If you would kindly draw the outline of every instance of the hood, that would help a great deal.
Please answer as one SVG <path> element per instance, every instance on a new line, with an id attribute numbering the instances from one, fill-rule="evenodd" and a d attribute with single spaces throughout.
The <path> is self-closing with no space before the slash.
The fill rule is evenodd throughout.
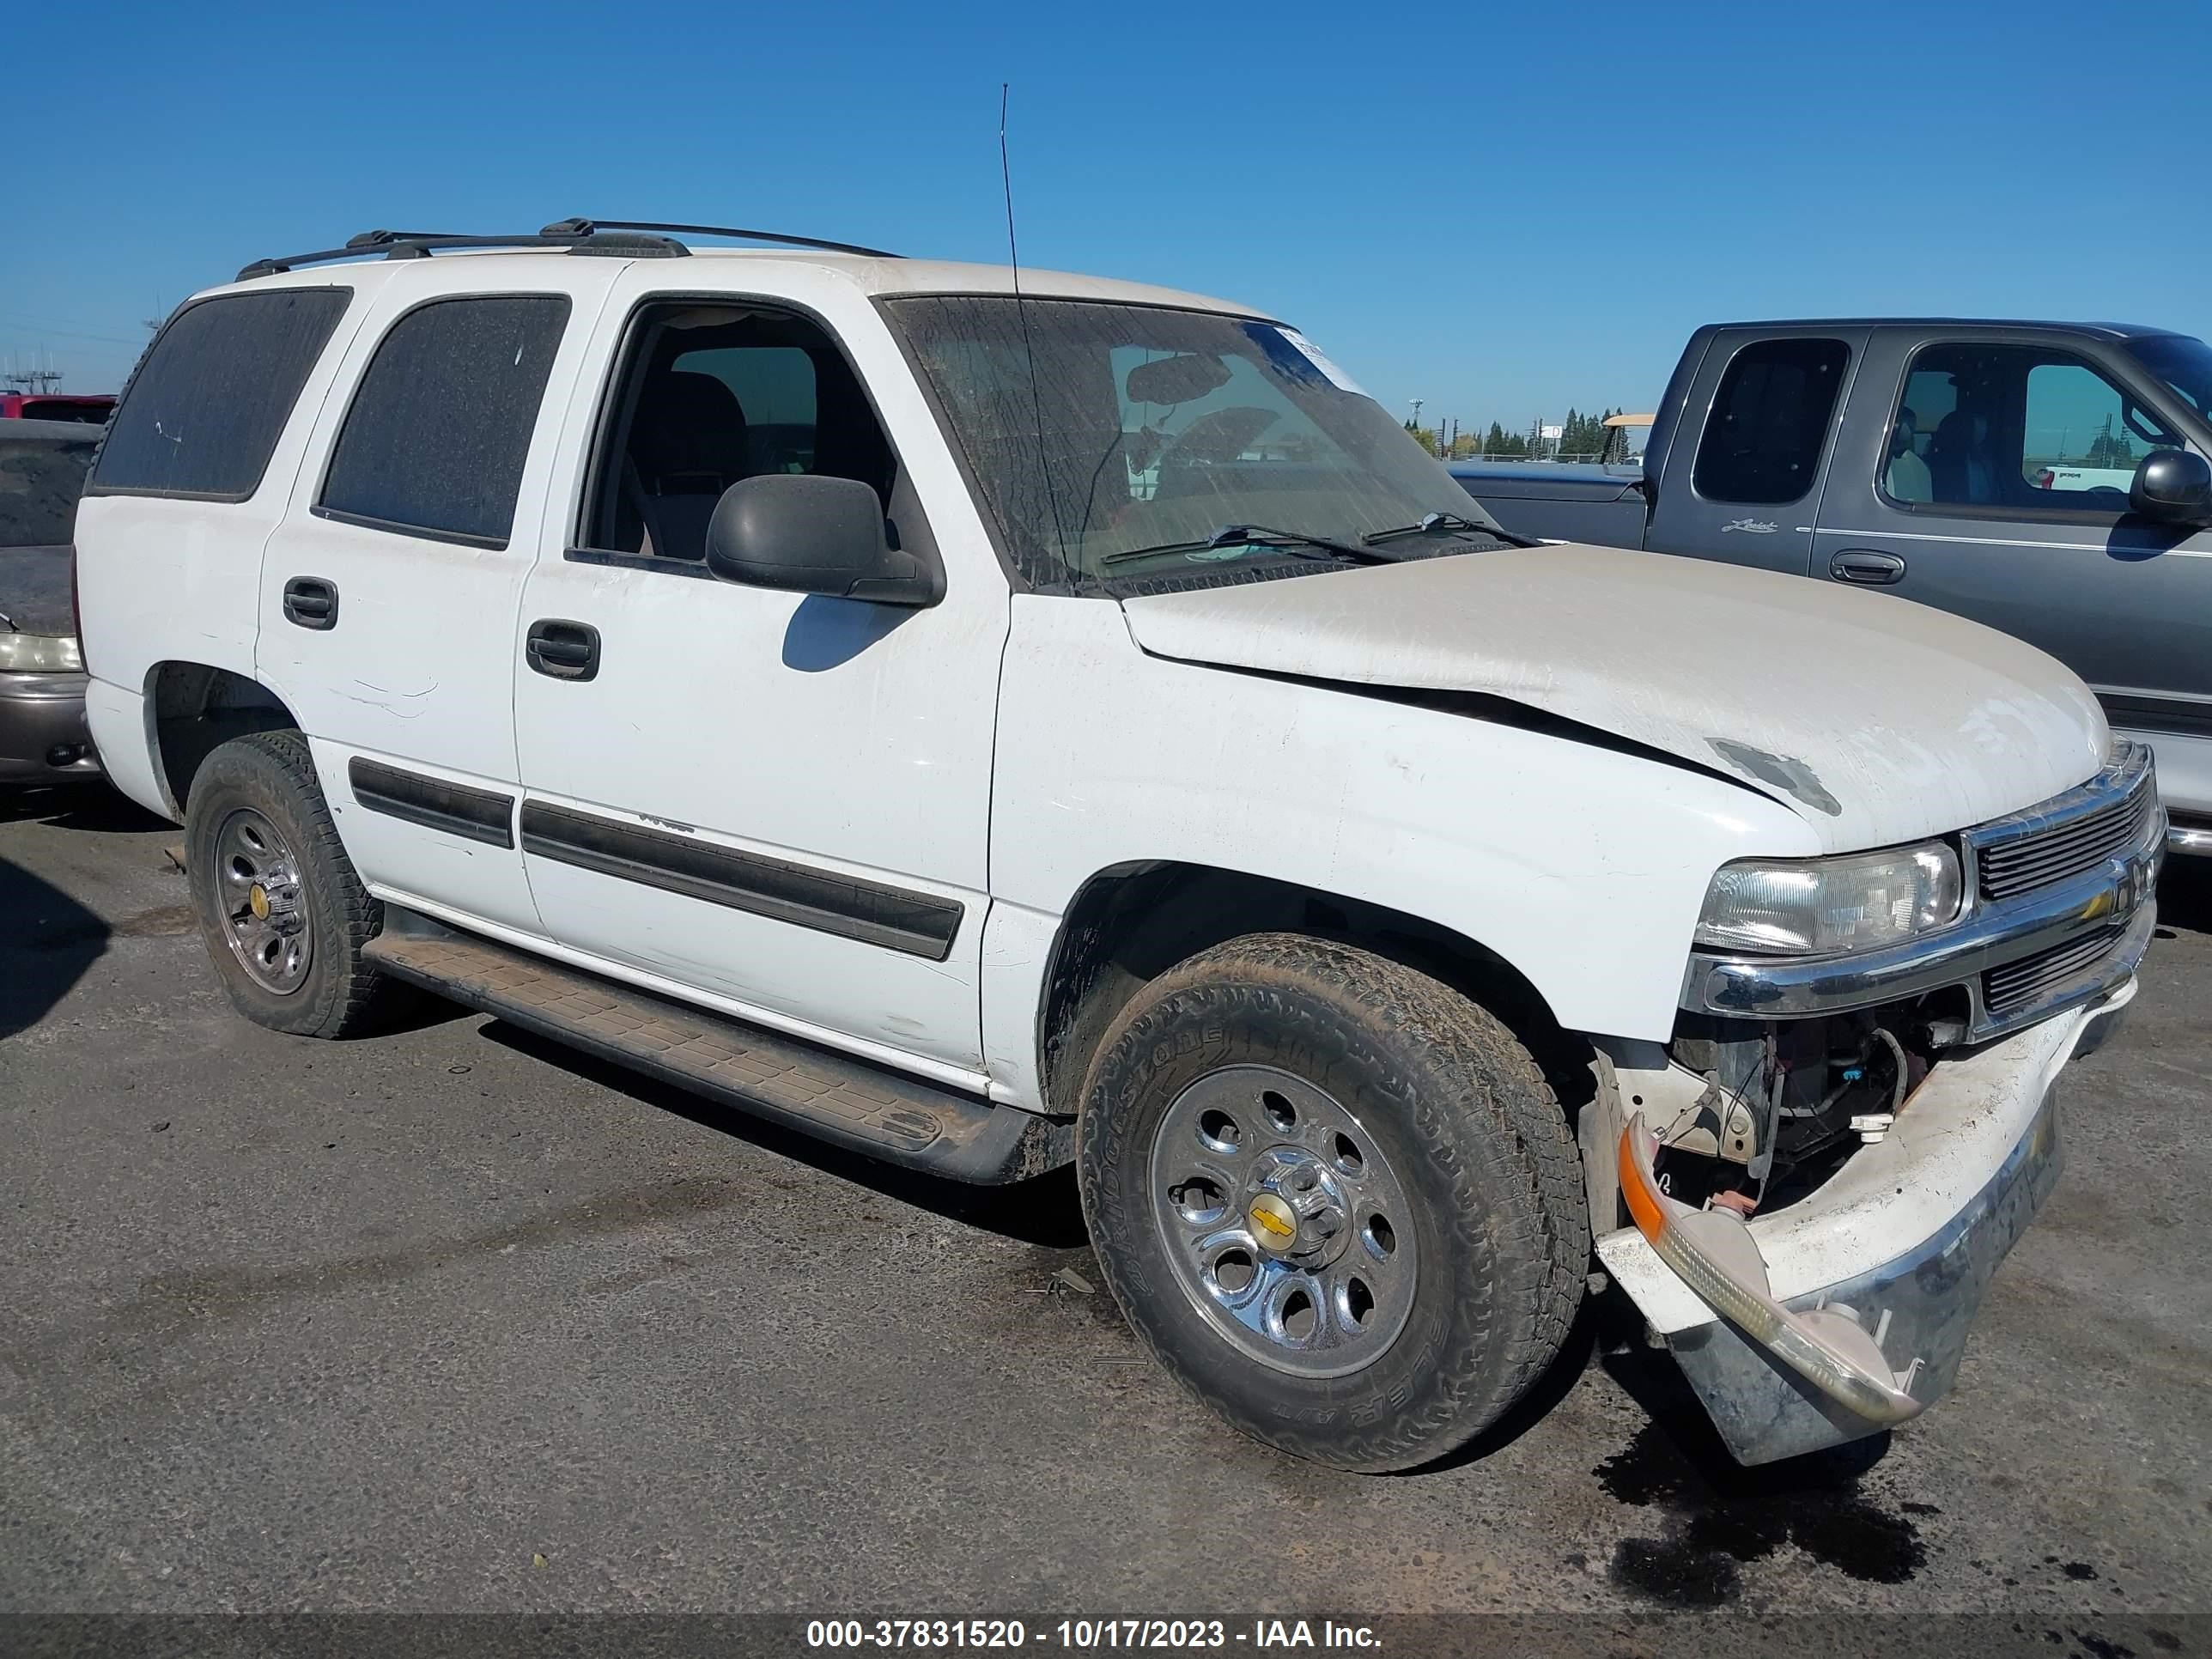
<path id="1" fill-rule="evenodd" d="M 2007 635 L 1916 604 L 1798 577 L 1680 558 L 1570 544 L 1459 556 L 1122 601 L 1132 636 L 1146 653 L 1189 662 L 1359 685 L 1487 695 L 1609 733 L 1741 781 L 1796 810 L 1833 852 L 1881 846 L 1961 829 L 2033 805 L 2083 781 L 2102 765 L 2110 740 L 2103 715 L 2088 688 L 2054 659 Z"/>
<path id="2" fill-rule="evenodd" d="M 14 630 L 31 635 L 71 635 L 75 630 L 70 597 L 71 551 L 65 546 L 0 547 L 0 616 L 13 623 Z"/>

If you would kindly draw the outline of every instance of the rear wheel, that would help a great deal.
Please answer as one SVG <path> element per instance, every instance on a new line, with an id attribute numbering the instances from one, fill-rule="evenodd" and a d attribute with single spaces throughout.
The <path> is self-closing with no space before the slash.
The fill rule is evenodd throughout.
<path id="1" fill-rule="evenodd" d="M 1200 954 L 1144 988 L 1108 1032 L 1087 1081 L 1079 1133 L 1079 1176 L 1085 1211 L 1106 1279 L 1137 1333 L 1185 1386 L 1241 1430 L 1283 1449 L 1334 1467 L 1380 1472 L 1419 1465 L 1460 1446 L 1509 1410 L 1559 1352 L 1583 1289 L 1589 1240 L 1577 1152 L 1563 1114 L 1533 1059 L 1499 1021 L 1437 981 L 1364 951 L 1293 935 L 1254 935 Z"/>
<path id="2" fill-rule="evenodd" d="M 195 775 L 186 810 L 186 864 L 203 937 L 225 989 L 241 1014 L 270 1029 L 295 1034 L 332 1037 L 357 1034 L 386 1015 L 402 992 L 362 960 L 361 949 L 381 927 L 381 906 L 362 887 L 331 820 L 304 738 L 295 731 L 276 731 L 235 739 L 213 750 Z"/>

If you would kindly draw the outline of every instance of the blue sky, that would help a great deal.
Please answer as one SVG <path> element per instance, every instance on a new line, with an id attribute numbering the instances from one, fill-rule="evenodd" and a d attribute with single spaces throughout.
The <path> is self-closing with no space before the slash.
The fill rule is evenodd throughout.
<path id="1" fill-rule="evenodd" d="M 1651 406 L 1687 330 L 1711 319 L 1846 312 L 1967 313 L 2125 319 L 2212 333 L 2212 212 L 2201 156 L 2212 6 L 2094 17 L 2080 5 L 1358 7 L 1293 5 L 617 5 L 502 2 L 434 6 L 24 5 L 10 21 L 7 235 L 0 245 L 0 356 L 47 350 L 75 390 L 113 389 L 146 337 L 142 322 L 256 256 L 333 245 L 363 228 L 521 230 L 568 214 L 750 222 L 949 258 L 1004 258 L 996 126 L 1000 82 L 1012 82 L 1014 181 L 1024 260 L 1232 295 L 1294 322 L 1389 405 L 1520 428 L 1574 406 Z"/>

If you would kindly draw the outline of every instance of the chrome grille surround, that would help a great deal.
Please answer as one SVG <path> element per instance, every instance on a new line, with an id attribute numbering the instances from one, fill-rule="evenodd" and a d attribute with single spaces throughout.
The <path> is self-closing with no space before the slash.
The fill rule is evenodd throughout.
<path id="1" fill-rule="evenodd" d="M 2165 848 L 2166 815 L 2157 802 L 2153 758 L 2146 745 L 2116 739 L 2110 764 L 2087 782 L 2026 811 L 1966 830 L 1960 836 L 1966 900 L 1955 922 L 1904 944 L 1859 953 L 1811 957 L 1690 952 L 1679 1003 L 1689 1012 L 1752 1018 L 1811 1018 L 1907 1000 L 1956 987 L 1966 993 L 1968 1042 L 1983 1042 L 2094 1000 L 2130 977 L 2147 950 L 2156 917 L 2152 893 Z M 1984 872 L 1997 872 L 1994 896 Z"/>

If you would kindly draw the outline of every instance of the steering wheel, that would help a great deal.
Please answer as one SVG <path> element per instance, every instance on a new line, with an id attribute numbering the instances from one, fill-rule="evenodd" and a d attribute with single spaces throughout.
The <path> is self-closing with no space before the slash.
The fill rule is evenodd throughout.
<path id="1" fill-rule="evenodd" d="M 1192 463 L 1219 465 L 1235 460 L 1249 445 L 1279 418 L 1277 411 L 1249 406 L 1234 406 L 1210 411 L 1174 438 L 1159 459 L 1162 470 Z"/>

